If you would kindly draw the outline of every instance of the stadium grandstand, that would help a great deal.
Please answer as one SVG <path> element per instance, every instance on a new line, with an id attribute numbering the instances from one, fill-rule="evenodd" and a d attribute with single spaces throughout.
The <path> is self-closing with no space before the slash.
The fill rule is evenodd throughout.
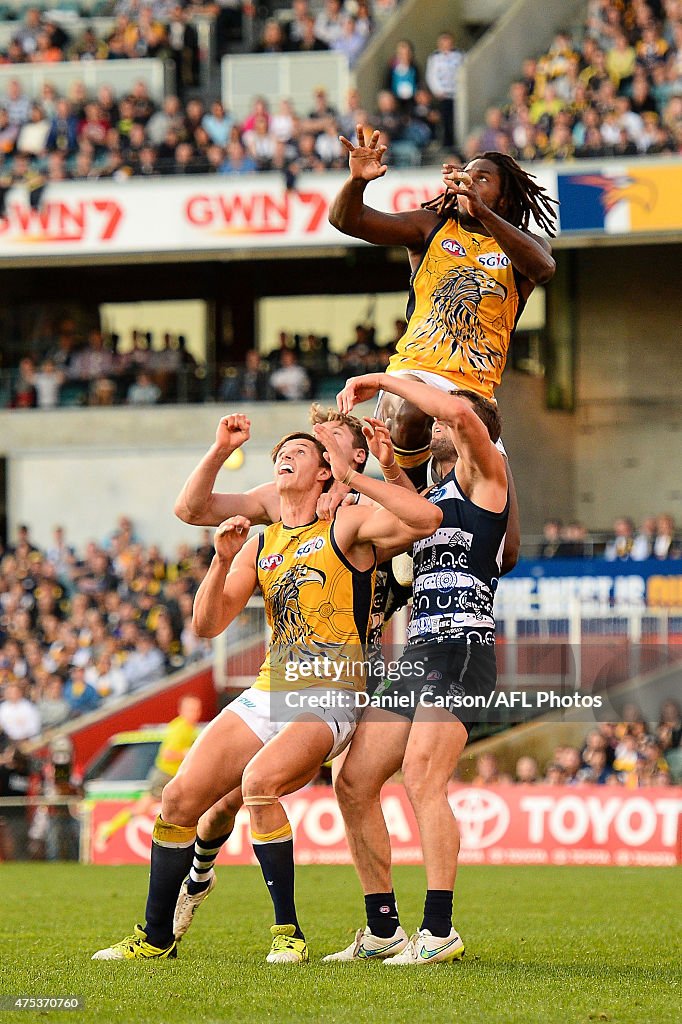
<path id="1" fill-rule="evenodd" d="M 500 907 L 524 871 L 614 871 L 610 900 L 640 871 L 650 890 L 682 863 L 682 350 L 679 343 L 679 271 L 682 255 L 682 0 L 334 0 L 0 0 L 0 384 L 0 861 L 67 860 L 108 892 L 119 870 L 147 872 L 156 810 L 152 768 L 183 696 L 199 696 L 205 724 L 251 686 L 273 635 L 260 588 L 226 630 L 208 640 L 193 624 L 194 600 L 217 552 L 212 505 L 182 505 L 188 479 L 239 503 L 273 479 L 272 444 L 332 409 L 349 378 L 394 372 L 420 293 L 414 284 L 448 212 L 448 177 L 484 155 L 499 169 L 507 212 L 523 193 L 516 225 L 556 261 L 515 310 L 504 374 L 495 394 L 519 505 L 521 536 L 517 563 L 491 584 L 499 703 L 477 716 L 447 792 L 461 835 L 462 890 L 475 872 L 501 872 Z M 310 785 L 282 801 L 294 827 L 297 871 L 350 872 L 351 852 L 328 764 Z M 637 970 L 627 977 L 557 976 L 564 1018 L 671 1021 Z M 386 169 L 362 184 L 365 206 L 385 215 L 439 218 L 420 253 L 397 232 L 360 231 L 339 208 L 355 144 L 374 147 Z M 475 288 L 461 299 L 456 330 L 467 333 L 487 298 L 508 294 L 524 276 L 496 234 L 484 252 L 471 231 Z M 382 792 L 400 882 L 424 863 L 418 821 L 400 770 Z M 237 806 L 217 862 L 240 872 L 255 864 L 249 808 Z M 416 617 L 410 600 L 384 625 L 383 658 L 397 663 Z M 226 449 L 216 431 L 229 413 L 248 419 L 247 439 Z M 479 1007 L 491 1024 L 521 1019 L 496 1006 L 494 971 Z M 606 927 L 604 909 L 587 920 L 600 883 L 583 883 L 586 936 Z M 417 1020 L 432 1011 L 430 982 L 403 1003 Z M 538 1023 L 554 1024 L 549 985 L 538 979 Z M 388 414 L 399 468 L 415 455 Z M 259 530 L 279 517 L 264 497 L 251 519 Z M 380 482 L 385 465 L 374 452 L 363 479 Z M 467 256 L 460 241 L 444 240 L 438 258 Z M 222 944 L 228 926 L 212 914 L 208 905 L 209 932 Z M 439 593 L 463 574 L 438 564 Z M 290 1018 L 314 1023 L 332 1009 L 321 1005 Z M 262 1019 L 233 1005 L 215 1020 Z M 86 958 L 109 937 L 88 927 Z M 99 999 L 95 973 L 82 982 L 91 1006 Z M 358 988 L 351 1019 L 364 1019 L 368 1006 Z M 342 939 L 352 924 L 338 909 L 332 924 Z M 381 416 L 374 399 L 358 403 L 358 416 Z M 642 961 L 657 963 L 657 937 L 649 936 Z M 478 934 L 474 971 L 491 952 Z M 187 938 L 180 959 L 208 949 Z M 224 967 L 232 953 L 210 947 L 211 957 Z M 541 954 L 512 948 L 509 963 Z M 580 935 L 588 964 L 596 946 Z M 570 940 L 556 931 L 555 951 Z"/>

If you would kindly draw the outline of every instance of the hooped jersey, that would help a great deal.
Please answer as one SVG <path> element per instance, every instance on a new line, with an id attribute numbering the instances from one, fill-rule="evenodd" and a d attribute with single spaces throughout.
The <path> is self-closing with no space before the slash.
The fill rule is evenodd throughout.
<path id="1" fill-rule="evenodd" d="M 461 491 L 454 469 L 425 496 L 443 511 L 441 526 L 429 537 L 415 542 L 413 549 L 414 564 L 413 607 L 407 633 L 408 645 L 438 642 L 451 642 L 495 644 L 495 622 L 493 612 L 493 600 L 499 577 L 509 510 L 509 496 L 502 512 L 496 513 L 483 509 L 476 505 Z"/>
<path id="2" fill-rule="evenodd" d="M 443 376 L 460 389 L 473 391 L 491 399 L 505 366 L 510 339 L 525 304 L 519 293 L 517 275 L 508 257 L 494 238 L 465 230 L 456 219 L 447 218 L 438 224 L 427 241 L 423 256 L 412 276 L 406 316 L 408 325 L 389 363 L 388 372 L 399 370 L 423 370 Z"/>
<path id="3" fill-rule="evenodd" d="M 268 526 L 261 535 L 257 555 L 257 579 L 263 595 L 267 621 L 272 633 L 267 655 L 254 684 L 256 689 L 279 690 L 314 686 L 352 689 L 365 689 L 365 653 L 377 565 L 363 572 L 352 566 L 338 546 L 334 533 L 334 523 L 317 520 L 303 527 L 288 527 L 280 522 Z"/>

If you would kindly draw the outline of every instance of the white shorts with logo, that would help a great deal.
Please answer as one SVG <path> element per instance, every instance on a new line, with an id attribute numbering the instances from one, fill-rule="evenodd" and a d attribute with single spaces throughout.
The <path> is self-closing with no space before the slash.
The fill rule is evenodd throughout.
<path id="1" fill-rule="evenodd" d="M 269 691 L 257 689 L 251 687 L 230 703 L 221 713 L 231 712 L 239 716 L 263 743 L 267 743 L 280 733 L 286 725 L 303 715 L 313 715 L 326 723 L 331 731 L 329 752 L 324 760 L 333 759 L 348 746 L 356 729 L 359 713 L 354 704 L 352 691 L 318 687 L 292 691 L 302 706 L 287 709 L 286 716 L 273 712 L 271 702 L 273 694 Z M 313 695 L 314 700 L 324 694 L 332 701 L 337 694 L 342 694 L 343 703 L 349 706 L 313 706 L 306 701 L 307 695 Z M 277 699 L 284 699 L 284 693 L 277 693 Z"/>
<path id="2" fill-rule="evenodd" d="M 414 377 L 425 383 L 451 395 L 454 391 L 467 389 L 459 389 L 450 379 L 432 372 L 413 369 L 408 370 L 391 370 L 387 371 L 389 375 L 400 377 Z M 500 437 L 496 443 L 496 448 L 507 458 L 507 452 Z M 379 392 L 378 401 L 381 399 L 383 392 Z M 493 404 L 497 404 L 495 399 L 491 399 Z"/>

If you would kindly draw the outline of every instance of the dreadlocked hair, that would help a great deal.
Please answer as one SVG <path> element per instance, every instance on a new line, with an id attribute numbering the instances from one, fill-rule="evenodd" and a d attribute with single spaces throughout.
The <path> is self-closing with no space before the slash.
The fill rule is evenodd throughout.
<path id="1" fill-rule="evenodd" d="M 556 206 L 559 202 L 550 196 L 545 189 L 536 183 L 535 176 L 524 171 L 512 157 L 498 152 L 488 151 L 473 157 L 469 164 L 478 159 L 485 159 L 495 164 L 501 175 L 502 199 L 506 200 L 505 220 L 524 231 L 528 228 L 531 218 L 551 237 L 555 236 Z M 457 193 L 447 191 L 440 194 L 428 202 L 422 204 L 422 208 L 435 211 L 441 216 L 454 218 L 458 214 Z"/>

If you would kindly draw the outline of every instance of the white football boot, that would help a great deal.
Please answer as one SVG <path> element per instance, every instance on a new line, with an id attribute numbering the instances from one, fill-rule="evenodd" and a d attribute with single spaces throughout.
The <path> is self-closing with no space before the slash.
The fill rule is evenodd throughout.
<path id="1" fill-rule="evenodd" d="M 447 963 L 462 959 L 465 953 L 464 942 L 453 927 L 447 938 L 433 936 L 429 930 L 425 929 L 414 934 L 401 952 L 384 960 L 385 965 L 423 965 L 431 963 Z"/>
<path id="2" fill-rule="evenodd" d="M 354 941 L 345 950 L 322 957 L 322 962 L 343 962 L 374 959 L 381 960 L 399 953 L 409 944 L 408 936 L 402 927 L 398 926 L 394 934 L 389 938 L 375 936 L 368 927 L 357 931 Z"/>
<path id="3" fill-rule="evenodd" d="M 185 934 L 192 923 L 196 910 L 207 897 L 216 885 L 216 879 L 215 872 L 211 872 L 208 886 L 202 891 L 193 895 L 188 892 L 189 875 L 183 882 L 176 905 L 173 922 L 174 940 L 179 941 Z"/>

